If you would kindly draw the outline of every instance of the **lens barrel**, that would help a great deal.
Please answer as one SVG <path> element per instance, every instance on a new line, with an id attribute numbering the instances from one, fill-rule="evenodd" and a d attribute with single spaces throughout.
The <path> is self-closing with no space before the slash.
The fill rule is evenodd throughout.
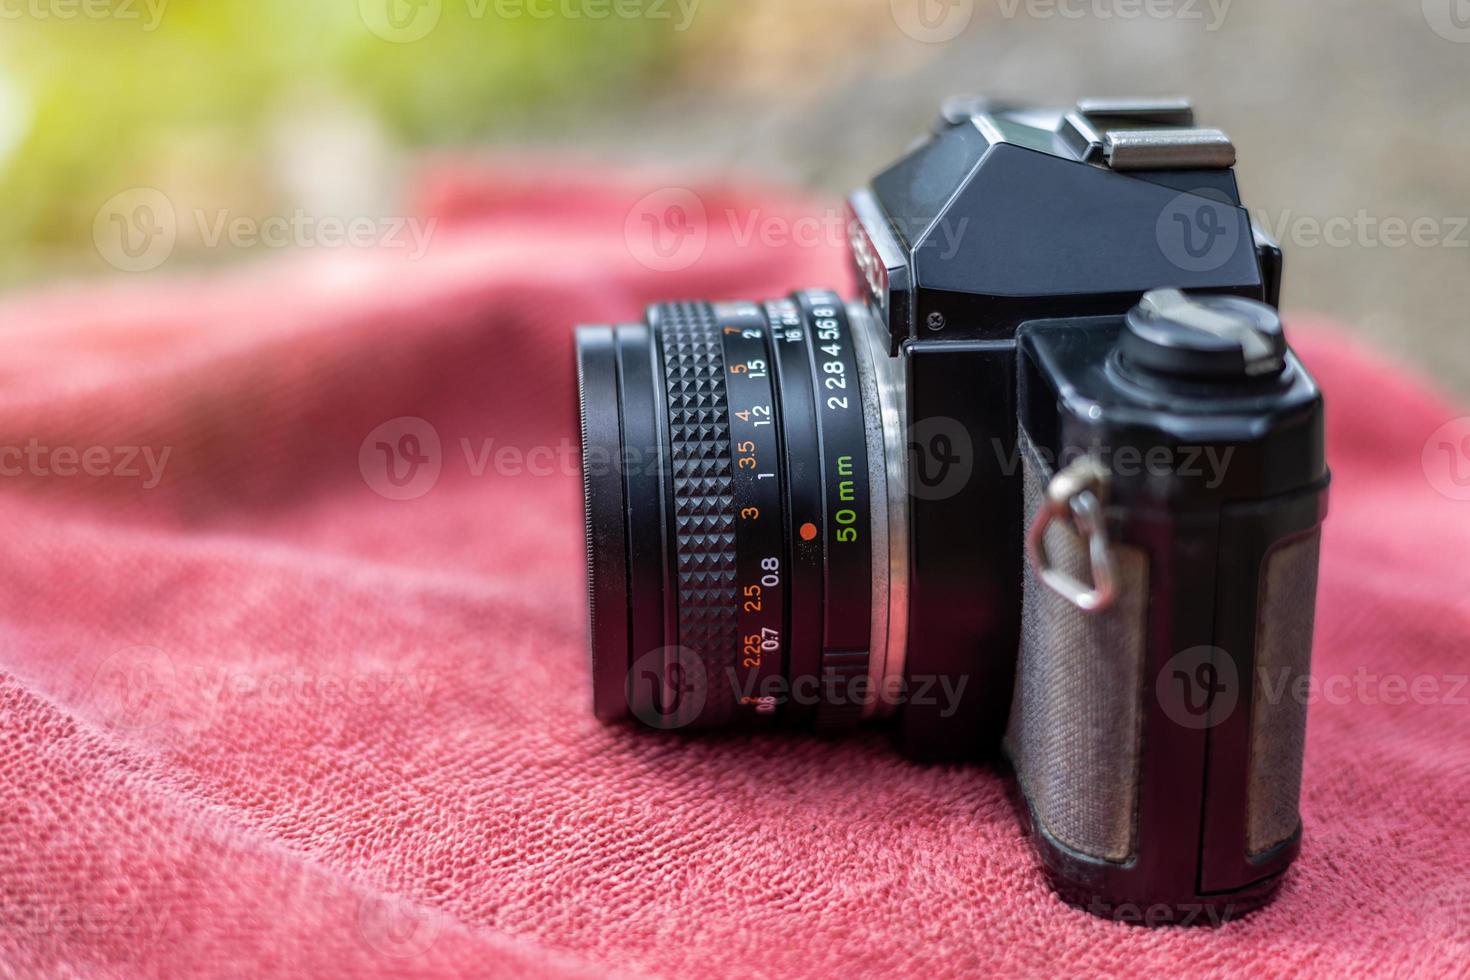
<path id="1" fill-rule="evenodd" d="M 657 728 L 788 722 L 825 728 L 849 726 L 875 713 L 884 666 L 902 662 L 873 647 L 876 632 L 886 641 L 889 551 L 884 448 L 877 391 L 849 311 L 832 291 L 808 291 L 768 303 L 672 303 L 650 307 L 647 324 L 579 328 L 577 336 L 595 707 L 604 721 L 632 715 Z"/>

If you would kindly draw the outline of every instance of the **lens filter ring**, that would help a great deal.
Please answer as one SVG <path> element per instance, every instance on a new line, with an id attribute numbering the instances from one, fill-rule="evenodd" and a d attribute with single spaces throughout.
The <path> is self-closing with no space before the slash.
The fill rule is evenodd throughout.
<path id="1" fill-rule="evenodd" d="M 613 330 L 606 326 L 588 326 L 577 330 L 577 349 L 585 513 L 588 598 L 591 634 L 594 711 L 600 720 L 615 721 L 629 712 L 624 690 L 629 664 L 628 553 L 626 543 L 627 516 L 619 462 L 622 449 L 616 349 Z"/>

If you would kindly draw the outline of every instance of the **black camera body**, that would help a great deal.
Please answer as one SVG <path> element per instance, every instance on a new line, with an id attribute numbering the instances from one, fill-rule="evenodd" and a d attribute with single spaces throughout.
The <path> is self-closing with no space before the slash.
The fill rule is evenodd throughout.
<path id="1" fill-rule="evenodd" d="M 946 103 L 932 134 L 850 199 L 849 229 L 860 299 L 814 290 L 769 303 L 672 303 L 650 309 L 647 326 L 585 327 L 578 332 L 596 705 L 599 717 L 676 728 L 791 722 L 826 729 L 890 718 L 904 752 L 921 761 L 994 757 L 1015 769 L 1018 801 L 1050 879 L 1063 898 L 1099 914 L 1154 924 L 1222 921 L 1268 901 L 1297 852 L 1306 706 L 1292 696 L 1310 667 L 1317 562 L 1328 487 L 1321 392 L 1287 346 L 1277 313 L 1282 255 L 1241 207 L 1228 137 L 1194 125 L 1192 108 L 1180 100 L 1087 101 L 1070 110 L 1035 110 L 957 98 Z"/>
<path id="2" fill-rule="evenodd" d="M 936 499 L 912 499 L 909 668 L 926 674 L 974 673 L 976 650 L 1015 651 L 1019 644 L 1021 561 L 1016 535 L 1023 522 L 1021 485 L 1014 467 L 1018 408 L 1017 333 L 1027 321 L 1070 316 L 1123 315 L 1149 290 L 1164 287 L 1243 296 L 1278 305 L 1281 250 L 1251 224 L 1231 170 L 1235 152 L 1223 138 L 1200 141 L 1187 102 L 1086 101 L 1070 112 L 1006 110 L 981 100 L 948 100 L 932 135 L 849 200 L 852 253 L 867 305 L 889 338 L 890 353 L 904 358 L 910 421 L 948 417 L 982 438 L 991 450 L 975 454 L 975 471 L 962 493 Z M 902 719 L 902 745 L 916 759 L 941 759 L 999 742 L 1010 701 L 1012 657 L 987 658 L 991 674 L 967 687 L 969 702 L 950 720 L 911 706 Z M 1112 133 L 1156 133 L 1154 155 L 1121 153 Z"/>
<path id="3" fill-rule="evenodd" d="M 930 760 L 994 744 L 1007 724 L 1006 754 L 1015 764 L 1038 846 L 1058 888 L 1076 902 L 1180 921 L 1194 912 L 1252 908 L 1295 856 L 1305 706 L 1265 695 L 1309 671 L 1318 541 L 1327 484 L 1321 394 L 1281 340 L 1280 320 L 1241 304 L 1224 303 L 1224 316 L 1257 328 L 1277 362 L 1248 376 L 1236 339 L 1181 325 L 1155 349 L 1124 325 L 1131 309 L 1158 287 L 1278 304 L 1283 256 L 1243 209 L 1233 172 L 1234 150 L 1221 133 L 1196 128 L 1185 102 L 1085 101 L 1068 113 L 1009 110 L 962 99 L 948 102 L 932 137 L 850 199 L 853 256 L 868 307 L 906 367 L 909 431 L 922 432 L 926 418 L 953 418 L 992 449 L 973 453 L 974 473 L 959 493 L 910 497 L 909 673 L 970 675 L 982 671 L 958 714 L 942 718 L 937 707 L 907 706 L 898 721 L 907 753 Z M 1070 456 L 1085 459 L 1101 448 L 1109 491 L 1097 523 L 1129 553 L 1131 603 L 1095 613 L 1044 586 L 1016 542 L 1046 511 L 1045 490 Z M 944 453 L 920 440 L 910 445 L 915 473 Z M 1191 303 L 1176 293 L 1176 313 L 1189 320 Z"/>

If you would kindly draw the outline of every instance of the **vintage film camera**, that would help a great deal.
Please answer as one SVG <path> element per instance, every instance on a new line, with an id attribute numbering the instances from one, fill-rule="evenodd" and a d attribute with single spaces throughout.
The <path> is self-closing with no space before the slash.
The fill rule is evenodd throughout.
<path id="1" fill-rule="evenodd" d="M 1306 706 L 1286 695 L 1309 670 L 1319 544 L 1328 486 L 1320 391 L 1286 344 L 1277 312 L 1282 255 L 1241 206 L 1230 139 L 1198 126 L 1184 100 L 1091 100 L 1052 111 L 957 98 L 946 103 L 933 132 L 849 200 L 857 298 L 811 289 L 771 302 L 672 303 L 651 307 L 646 323 L 578 329 L 595 710 L 606 721 L 631 715 L 660 729 L 792 724 L 828 730 L 884 719 L 916 760 L 999 757 L 1015 769 L 1022 811 L 1052 883 L 1065 899 L 1100 914 L 1162 922 L 1220 921 L 1268 901 L 1297 852 Z"/>

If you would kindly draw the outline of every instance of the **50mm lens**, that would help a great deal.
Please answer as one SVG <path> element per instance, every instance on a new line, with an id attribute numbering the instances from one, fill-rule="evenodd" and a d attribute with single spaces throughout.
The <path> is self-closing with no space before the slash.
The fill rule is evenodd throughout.
<path id="1" fill-rule="evenodd" d="M 890 602 L 907 591 L 891 582 L 895 553 L 907 550 L 890 532 L 890 457 L 906 450 L 895 443 L 897 397 L 883 397 L 865 337 L 866 315 L 827 291 L 807 291 L 766 303 L 670 303 L 650 308 L 647 325 L 580 328 L 577 335 L 596 713 L 607 721 L 631 714 L 658 728 L 789 722 L 827 727 L 850 726 L 882 709 L 874 688 L 903 663 L 890 649 Z"/>

